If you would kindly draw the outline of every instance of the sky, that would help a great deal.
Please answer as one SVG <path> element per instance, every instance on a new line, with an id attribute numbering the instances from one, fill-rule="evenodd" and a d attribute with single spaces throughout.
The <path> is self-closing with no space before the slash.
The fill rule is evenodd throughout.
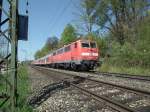
<path id="1" fill-rule="evenodd" d="M 28 41 L 19 41 L 18 50 L 18 57 L 20 61 L 34 59 L 34 55 L 36 51 L 40 49 L 45 43 L 48 37 L 55 36 L 59 38 L 60 38 L 61 34 L 63 31 L 65 26 L 69 23 L 73 23 L 74 18 L 75 20 L 75 15 L 74 13 L 78 10 L 76 6 L 77 6 L 80 4 L 80 0 L 29 0 L 29 22 L 28 37 Z M 25 14 L 26 6 L 26 0 L 20 0 L 19 3 L 19 10 L 20 14 Z"/>

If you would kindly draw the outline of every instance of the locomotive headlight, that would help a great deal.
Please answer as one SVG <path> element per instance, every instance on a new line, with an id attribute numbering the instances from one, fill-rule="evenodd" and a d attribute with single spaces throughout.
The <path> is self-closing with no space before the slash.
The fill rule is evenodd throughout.
<path id="1" fill-rule="evenodd" d="M 98 53 L 92 53 L 85 52 L 81 53 L 81 56 L 98 56 Z"/>
<path id="2" fill-rule="evenodd" d="M 98 56 L 98 53 L 92 53 L 92 56 Z"/>
<path id="3" fill-rule="evenodd" d="M 90 53 L 86 52 L 84 52 L 80 54 L 82 55 L 80 56 L 90 56 Z"/>

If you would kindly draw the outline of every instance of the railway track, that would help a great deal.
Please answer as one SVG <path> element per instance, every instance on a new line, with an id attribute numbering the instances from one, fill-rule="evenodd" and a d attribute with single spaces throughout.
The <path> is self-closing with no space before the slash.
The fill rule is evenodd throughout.
<path id="1" fill-rule="evenodd" d="M 93 71 L 96 72 L 93 74 L 106 76 L 115 77 L 124 78 L 129 79 L 133 79 L 143 81 L 150 81 L 150 76 L 146 76 L 134 75 L 129 74 L 117 73 L 103 72 L 97 72 Z"/>
<path id="2" fill-rule="evenodd" d="M 92 77 L 83 76 L 60 72 L 60 71 L 55 70 L 53 71 L 61 73 L 68 76 L 76 77 L 74 78 L 77 79 L 83 79 L 85 80 L 81 83 L 74 83 L 77 81 L 62 80 L 68 85 L 72 86 L 79 90 L 83 93 L 91 97 L 97 101 L 105 103 L 106 105 L 117 111 L 122 112 L 149 112 L 150 110 L 150 92 L 142 90 L 129 87 L 115 84 L 95 79 Z M 36 67 L 36 69 L 43 69 L 47 71 L 51 70 L 53 69 L 50 69 L 42 67 Z"/>

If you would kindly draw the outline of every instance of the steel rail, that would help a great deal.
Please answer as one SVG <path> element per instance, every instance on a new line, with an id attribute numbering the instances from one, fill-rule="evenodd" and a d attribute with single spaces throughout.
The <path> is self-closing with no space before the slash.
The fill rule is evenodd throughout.
<path id="1" fill-rule="evenodd" d="M 97 72 L 94 74 L 103 75 L 112 76 L 116 77 L 125 78 L 138 80 L 145 81 L 150 81 L 150 76 L 144 76 L 134 75 L 121 73 L 117 73 L 103 72 Z"/>
<path id="2" fill-rule="evenodd" d="M 148 91 L 143 90 L 131 87 L 120 85 L 108 82 L 106 82 L 96 79 L 92 77 L 90 77 L 90 78 L 85 76 L 81 76 L 79 73 L 79 75 L 75 74 L 67 73 L 66 72 L 53 70 L 53 71 L 61 73 L 72 76 L 76 77 L 85 78 L 86 80 L 90 80 L 91 81 L 100 83 L 111 86 L 119 88 L 123 90 L 124 90 L 134 93 L 143 95 L 147 97 L 150 97 L 150 92 Z M 39 67 L 37 68 L 47 69 L 45 70 L 49 70 L 51 69 L 44 67 Z M 51 70 L 52 71 L 52 68 Z"/>
<path id="3" fill-rule="evenodd" d="M 113 72 L 115 73 L 111 72 L 99 72 L 95 71 L 95 72 L 100 73 L 105 73 L 103 74 L 107 73 L 112 74 L 117 74 L 126 75 L 138 77 L 146 77 L 150 78 L 150 76 L 148 75 L 138 75 L 125 73 L 121 73 Z"/>
<path id="4" fill-rule="evenodd" d="M 101 96 L 96 94 L 91 91 L 87 90 L 76 85 L 76 81 L 71 82 L 65 81 L 67 82 L 64 81 L 65 84 L 66 82 L 68 86 L 68 82 L 69 84 L 70 85 L 78 89 L 83 93 L 88 96 L 89 96 L 99 102 L 105 102 L 107 106 L 109 106 L 111 108 L 120 112 L 139 112 L 135 110 L 133 110 L 133 109 L 129 107 L 114 100 L 112 100 L 104 96 Z M 45 70 L 49 70 L 50 72 L 50 70 L 46 68 L 46 69 L 43 67 L 34 67 L 35 69 L 40 70 L 44 69 Z M 59 71 L 58 73 L 60 73 Z"/>
<path id="5" fill-rule="evenodd" d="M 101 96 L 94 93 L 90 91 L 80 87 L 76 85 L 71 83 L 70 85 L 71 85 L 76 88 L 82 91 L 84 91 L 84 95 L 85 93 L 87 96 L 87 93 L 89 97 L 90 96 L 94 99 L 100 102 L 104 101 L 102 102 L 104 102 L 110 107 L 121 112 L 139 112 L 134 110 L 133 109 L 122 104 L 117 102 L 114 100 L 112 100 L 104 96 Z"/>
<path id="6" fill-rule="evenodd" d="M 75 88 L 79 89 L 85 93 L 86 95 L 90 96 L 97 101 L 102 102 L 102 101 L 106 103 L 107 105 L 108 106 L 112 108 L 121 112 L 139 112 L 138 110 L 134 110 L 130 107 L 129 107 L 126 105 L 120 103 L 112 99 L 110 99 L 104 96 L 99 96 L 99 95 L 94 93 L 94 92 L 87 90 L 76 85 L 75 84 L 74 82 L 69 82 L 71 86 L 75 87 Z M 82 76 L 79 74 L 80 75 L 68 73 L 61 71 L 53 70 L 48 68 L 42 67 L 36 67 L 34 68 L 38 69 L 36 68 L 43 69 L 50 71 L 53 71 L 64 74 L 65 75 L 82 78 L 86 80 L 87 80 L 99 83 L 106 85 L 107 85 L 118 88 L 122 90 L 125 90 L 133 93 L 138 94 L 145 96 L 150 97 L 150 93 L 149 91 L 145 91 L 140 89 L 133 88 L 125 86 L 119 85 L 112 83 L 102 81 L 95 79 L 91 77 L 90 78 L 86 76 Z"/>
<path id="7" fill-rule="evenodd" d="M 87 78 L 87 80 L 92 80 L 90 81 L 101 83 L 107 85 L 108 85 L 119 88 L 125 90 L 129 91 L 130 92 L 136 93 L 137 94 L 141 94 L 145 96 L 150 97 L 150 92 L 148 91 L 143 90 L 139 89 L 126 86 L 118 85 L 113 83 L 101 81 L 99 80 Z"/>

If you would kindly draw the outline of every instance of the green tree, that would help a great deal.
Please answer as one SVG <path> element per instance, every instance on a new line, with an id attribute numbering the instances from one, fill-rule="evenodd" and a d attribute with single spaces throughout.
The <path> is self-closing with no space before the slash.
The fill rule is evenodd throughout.
<path id="1" fill-rule="evenodd" d="M 35 53 L 34 58 L 37 59 L 42 57 L 42 54 L 40 50 L 39 50 Z"/>
<path id="2" fill-rule="evenodd" d="M 38 50 L 35 54 L 34 56 L 36 60 L 37 59 L 40 58 L 46 55 L 51 51 L 57 48 L 58 46 L 58 42 L 59 42 L 57 37 L 53 36 L 54 37 L 49 37 L 46 42 L 45 45 L 40 49 L 42 50 Z"/>
<path id="3" fill-rule="evenodd" d="M 74 27 L 70 24 L 68 24 L 65 28 L 61 36 L 60 42 L 60 46 L 67 44 L 76 40 L 77 38 L 76 31 Z"/>
<path id="4" fill-rule="evenodd" d="M 58 46 L 59 41 L 57 37 L 55 36 L 51 37 L 49 37 L 46 42 L 45 47 L 50 51 L 57 48 Z"/>
<path id="5" fill-rule="evenodd" d="M 75 22 L 75 24 L 77 28 L 78 33 L 83 33 L 83 34 L 87 33 L 88 34 L 93 33 L 93 30 L 94 32 L 97 28 L 96 27 L 95 20 L 96 18 L 94 14 L 93 16 L 93 10 L 95 7 L 98 1 L 99 0 L 82 0 L 80 4 L 81 5 L 76 8 L 78 8 L 76 12 L 74 13 L 77 18 Z"/>
<path id="6" fill-rule="evenodd" d="M 135 41 L 137 37 L 136 34 L 137 32 L 135 27 L 137 23 L 141 21 L 148 13 L 148 8 L 150 4 L 150 1 L 146 0 L 84 0 L 82 6 L 84 10 L 80 16 L 83 21 L 84 19 L 84 24 L 89 27 L 88 28 L 90 32 L 93 30 L 91 30 L 94 24 L 94 30 L 95 28 L 100 29 L 107 29 L 113 34 L 113 38 L 118 41 L 122 46 L 126 40 L 133 41 L 131 40 Z M 85 23 L 87 23 L 86 25 Z"/>
<path id="7" fill-rule="evenodd" d="M 150 48 L 150 37 L 149 39 L 150 31 L 150 17 L 145 17 L 143 21 L 136 25 L 137 27 L 137 31 L 138 33 L 136 34 L 138 37 L 136 41 L 136 44 L 133 44 L 127 41 L 123 44 L 125 45 L 120 45 L 119 43 L 115 41 L 111 42 L 111 51 L 112 49 L 111 56 L 111 61 L 110 61 L 112 65 L 123 66 L 129 67 L 134 66 L 139 66 L 143 68 L 149 68 L 150 66 Z"/>

